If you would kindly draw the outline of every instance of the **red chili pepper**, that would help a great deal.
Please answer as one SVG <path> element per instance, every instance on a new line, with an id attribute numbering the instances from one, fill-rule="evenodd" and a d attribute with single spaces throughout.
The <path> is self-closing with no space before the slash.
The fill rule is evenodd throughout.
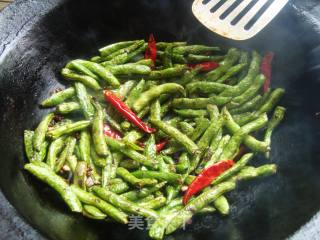
<path id="1" fill-rule="evenodd" d="M 150 34 L 148 42 L 148 46 L 145 51 L 145 56 L 144 54 L 145 59 L 151 59 L 151 61 L 152 59 L 154 66 L 156 62 L 157 51 L 156 42 L 153 34 Z"/>
<path id="2" fill-rule="evenodd" d="M 218 66 L 219 68 L 219 63 L 211 61 L 212 62 L 204 62 L 200 63 L 192 64 L 191 63 L 187 64 L 189 68 L 194 68 L 201 67 L 201 71 L 205 72 L 210 71 L 217 68 Z"/>
<path id="3" fill-rule="evenodd" d="M 271 80 L 272 66 L 271 66 L 274 55 L 274 53 L 272 52 L 268 52 L 263 58 L 261 63 L 261 67 L 260 68 L 262 73 L 265 77 L 266 78 L 263 86 L 263 91 L 264 93 L 267 92 L 270 87 Z"/>
<path id="4" fill-rule="evenodd" d="M 168 142 L 168 141 L 169 140 L 165 139 L 156 144 L 156 150 L 158 154 L 164 147 Z M 141 147 L 145 147 L 145 144 L 141 142 L 137 142 L 137 144 Z"/>
<path id="5" fill-rule="evenodd" d="M 158 154 L 162 149 L 163 149 L 168 142 L 168 139 L 165 139 L 156 144 L 156 149 Z"/>
<path id="6" fill-rule="evenodd" d="M 105 124 L 104 125 L 104 135 L 107 136 L 111 137 L 112 138 L 120 140 L 122 138 L 120 134 L 111 128 L 109 125 Z"/>
<path id="7" fill-rule="evenodd" d="M 139 118 L 137 116 L 129 107 L 116 96 L 115 96 L 113 92 L 108 90 L 104 90 L 104 93 L 103 91 L 106 101 L 107 101 L 116 108 L 121 115 L 136 126 L 142 130 L 147 133 L 153 133 L 157 130 L 148 126 Z"/>
<path id="8" fill-rule="evenodd" d="M 183 199 L 183 203 L 186 204 L 191 197 L 200 191 L 204 188 L 210 185 L 212 181 L 225 171 L 234 165 L 234 161 L 232 160 L 224 160 L 212 165 L 209 167 L 203 170 L 193 181 L 188 187 L 188 188 L 184 195 Z"/>

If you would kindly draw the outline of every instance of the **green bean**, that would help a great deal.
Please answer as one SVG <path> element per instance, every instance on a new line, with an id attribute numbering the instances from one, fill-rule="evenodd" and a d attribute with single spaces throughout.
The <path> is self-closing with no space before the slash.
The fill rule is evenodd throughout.
<path id="1" fill-rule="evenodd" d="M 220 51 L 220 48 L 218 47 L 212 47 L 201 45 L 190 45 L 186 46 L 177 46 L 173 49 L 173 53 L 178 54 L 186 55 L 187 54 L 200 54 L 215 51 Z"/>
<path id="2" fill-rule="evenodd" d="M 180 54 L 174 54 L 172 53 L 171 57 L 173 62 L 176 63 L 182 64 L 186 64 L 187 62 L 186 58 L 182 55 Z"/>
<path id="3" fill-rule="evenodd" d="M 135 62 L 135 64 L 148 66 L 151 67 L 153 66 L 153 62 L 152 59 L 141 59 L 143 60 L 138 60 L 140 61 Z"/>
<path id="4" fill-rule="evenodd" d="M 240 95 L 232 99 L 232 101 L 226 106 L 231 109 L 239 107 L 242 104 L 250 100 L 255 97 L 263 84 L 265 80 L 265 76 L 263 74 L 259 74 L 254 81 L 251 86 Z"/>
<path id="5" fill-rule="evenodd" d="M 241 64 L 241 63 L 239 64 L 234 66 L 229 69 L 223 76 L 218 79 L 217 79 L 216 83 L 221 83 L 221 84 L 225 82 L 232 77 L 237 74 L 244 69 L 247 65 L 246 63 Z"/>
<path id="6" fill-rule="evenodd" d="M 211 71 L 205 75 L 205 79 L 208 81 L 215 81 L 225 74 L 232 66 L 238 59 L 240 54 L 238 50 L 234 48 L 231 48 L 228 52 L 223 61 L 221 63 L 220 61 L 219 67 Z"/>
<path id="7" fill-rule="evenodd" d="M 70 134 L 74 132 L 80 131 L 88 127 L 91 123 L 89 120 L 83 120 L 81 121 L 80 121 L 72 123 L 68 123 L 60 126 L 48 131 L 47 134 L 47 136 L 53 139 L 56 139 L 63 135 Z"/>
<path id="8" fill-rule="evenodd" d="M 238 130 L 232 137 L 226 146 L 223 152 L 220 157 L 222 159 L 233 159 L 236 155 L 241 144 L 244 138 L 251 132 L 256 131 L 263 127 L 267 124 L 268 120 L 268 118 L 266 114 L 262 114 L 260 117 L 253 121 L 245 125 Z"/>
<path id="9" fill-rule="evenodd" d="M 82 76 L 84 75 L 89 76 L 89 77 L 94 79 L 97 80 L 99 79 L 97 75 L 96 75 L 87 68 L 78 62 L 76 61 L 72 61 L 68 63 L 64 69 L 68 71 L 65 72 L 74 72 L 69 70 L 74 70 L 79 72 L 83 74 Z M 63 69 L 62 70 L 63 72 Z M 63 73 L 62 74 L 63 76 Z"/>
<path id="10" fill-rule="evenodd" d="M 48 98 L 44 100 L 41 104 L 41 106 L 46 107 L 52 107 L 57 105 L 74 96 L 75 96 L 75 89 L 72 87 L 65 89 L 56 93 L 55 93 Z"/>
<path id="11" fill-rule="evenodd" d="M 130 160 L 123 160 L 125 161 L 121 161 L 119 165 L 121 167 L 131 170 L 135 170 L 139 168 L 140 166 L 140 164 L 138 162 Z M 159 163 L 159 167 L 160 169 L 160 165 Z"/>
<path id="12" fill-rule="evenodd" d="M 90 155 L 92 160 L 95 165 L 99 167 L 103 167 L 106 166 L 106 157 L 102 157 L 97 154 L 95 150 L 94 146 L 90 147 L 91 152 L 90 150 L 91 155 Z"/>
<path id="13" fill-rule="evenodd" d="M 138 162 L 147 167 L 154 168 L 152 169 L 157 169 L 157 163 L 141 154 L 131 149 L 127 148 L 125 144 L 123 142 L 113 139 L 109 137 L 105 136 L 106 141 L 109 146 L 114 150 L 119 151 L 130 158 Z"/>
<path id="14" fill-rule="evenodd" d="M 150 118 L 153 119 L 157 120 L 161 120 L 161 107 L 160 102 L 159 100 L 155 100 L 152 104 L 150 110 Z"/>
<path id="15" fill-rule="evenodd" d="M 110 65 L 114 65 L 123 64 L 129 61 L 136 56 L 144 51 L 145 51 L 146 47 L 147 47 L 147 43 L 139 42 L 141 43 L 138 43 L 130 49 L 130 51 L 125 52 L 114 57 L 111 60 L 103 62 L 100 64 L 105 67 Z M 138 45 L 139 45 L 138 48 L 136 48 L 137 46 Z M 134 51 L 133 49 L 134 47 Z"/>
<path id="16" fill-rule="evenodd" d="M 58 159 L 54 168 L 55 173 L 56 172 L 59 172 L 62 167 L 66 161 L 67 158 L 73 154 L 76 143 L 76 138 L 72 137 L 69 137 L 66 141 L 66 145 L 64 149 L 61 153 Z"/>
<path id="17" fill-rule="evenodd" d="M 33 157 L 33 161 L 38 161 L 42 162 L 45 158 L 47 154 L 47 150 L 49 143 L 46 141 L 45 140 L 42 144 L 40 151 L 35 151 Z"/>
<path id="18" fill-rule="evenodd" d="M 161 182 L 156 185 L 149 188 L 143 188 L 138 190 L 134 190 L 129 192 L 127 192 L 121 195 L 129 200 L 134 201 L 138 199 L 144 198 L 157 191 L 166 185 L 167 182 L 165 181 L 163 182 Z"/>
<path id="19" fill-rule="evenodd" d="M 166 202 L 167 204 L 171 202 L 174 198 L 176 198 L 179 193 L 180 189 L 178 187 L 170 185 L 169 184 L 166 188 L 166 198 L 167 196 Z"/>
<path id="20" fill-rule="evenodd" d="M 115 75 L 131 75 L 135 74 L 142 75 L 147 75 L 151 73 L 151 68 L 148 66 L 144 65 L 140 65 L 136 63 L 125 63 L 127 64 L 118 65 L 106 66 L 106 69 Z"/>
<path id="21" fill-rule="evenodd" d="M 110 191 L 115 192 L 113 193 L 119 194 L 123 193 L 129 190 L 129 185 L 127 183 L 123 182 L 116 183 L 112 184 L 110 184 L 111 179 L 109 182 L 108 186 L 105 188 L 108 189 Z"/>
<path id="22" fill-rule="evenodd" d="M 247 75 L 248 71 L 248 66 L 250 63 L 250 57 L 248 52 L 244 51 L 242 51 L 240 55 L 239 64 L 246 64 L 246 67 L 241 70 L 241 71 L 238 75 L 238 79 L 242 79 Z"/>
<path id="23" fill-rule="evenodd" d="M 158 42 L 157 41 L 156 46 L 158 50 L 163 50 L 169 46 L 170 45 L 179 46 L 183 46 L 187 44 L 186 42 Z"/>
<path id="24" fill-rule="evenodd" d="M 94 113 L 94 108 L 90 101 L 90 98 L 85 87 L 82 83 L 78 83 L 78 81 L 75 85 L 77 96 L 78 99 L 82 110 L 85 117 L 90 119 L 91 118 L 93 117 Z"/>
<path id="25" fill-rule="evenodd" d="M 203 208 L 197 213 L 200 214 L 206 214 L 216 212 L 216 208 L 209 206 L 207 206 Z M 219 199 L 222 197 L 217 198 Z"/>
<path id="26" fill-rule="evenodd" d="M 158 70 L 152 71 L 151 72 L 148 76 L 147 78 L 150 80 L 164 79 L 167 78 L 179 77 L 183 75 L 187 69 L 185 65 L 180 65 L 182 66 L 171 67 L 173 68 L 167 68 L 162 70 Z"/>
<path id="27" fill-rule="evenodd" d="M 212 56 L 202 55 L 188 54 L 187 57 L 188 62 L 195 63 L 200 63 L 210 61 L 220 61 L 225 58 L 223 57 L 225 56 Z"/>
<path id="28" fill-rule="evenodd" d="M 91 205 L 88 205 L 84 204 L 83 207 L 83 215 L 90 218 L 98 220 L 102 220 L 106 218 L 108 216 L 102 212 L 97 208 Z"/>
<path id="29" fill-rule="evenodd" d="M 157 197 L 148 201 L 144 202 L 138 203 L 139 206 L 144 208 L 151 209 L 157 209 L 165 205 L 166 203 L 166 198 L 162 196 L 158 196 L 160 197 Z"/>
<path id="30" fill-rule="evenodd" d="M 232 87 L 230 86 L 222 83 L 212 82 L 200 82 L 196 81 L 198 82 L 192 82 L 186 85 L 186 90 L 187 90 L 189 94 L 196 93 L 205 93 L 203 94 L 210 93 L 219 93 L 225 90 L 226 89 Z"/>
<path id="31" fill-rule="evenodd" d="M 176 165 L 176 169 L 178 173 L 184 173 L 189 169 L 190 163 L 189 157 L 187 153 L 182 153 L 179 158 L 179 163 Z"/>
<path id="32" fill-rule="evenodd" d="M 224 149 L 230 140 L 230 135 L 224 135 L 219 142 L 216 149 L 212 155 L 209 161 L 205 163 L 205 167 L 203 168 L 207 168 L 209 167 L 213 164 L 217 162 L 221 159 L 220 157 Z"/>
<path id="33" fill-rule="evenodd" d="M 180 116 L 186 118 L 195 118 L 204 117 L 208 115 L 208 112 L 205 110 L 200 110 L 202 109 L 197 110 L 191 109 L 174 109 L 174 112 Z"/>
<path id="34" fill-rule="evenodd" d="M 64 102 L 66 103 L 62 103 L 58 105 L 57 104 L 56 110 L 58 113 L 63 114 L 68 114 L 68 113 L 80 110 L 81 108 L 80 104 L 77 102 Z"/>
<path id="35" fill-rule="evenodd" d="M 210 150 L 213 152 L 217 149 L 219 141 L 221 140 L 223 135 L 222 134 L 223 130 L 222 132 L 222 129 L 221 129 L 212 140 L 210 144 Z"/>
<path id="36" fill-rule="evenodd" d="M 36 151 L 40 151 L 43 143 L 45 141 L 46 133 L 48 129 L 49 125 L 52 120 L 54 116 L 54 114 L 52 113 L 50 113 L 43 118 L 37 128 L 35 129 L 34 134 L 32 139 L 33 141 L 33 146 L 35 150 Z"/>
<path id="37" fill-rule="evenodd" d="M 183 95 L 185 95 L 185 93 L 184 89 L 181 85 L 173 83 L 164 83 L 166 84 L 159 85 L 148 90 L 142 93 L 139 98 L 135 101 L 133 105 L 133 109 L 138 112 L 139 112 L 145 107 L 153 100 L 157 98 L 162 94 L 176 93 L 177 92 Z"/>
<path id="38" fill-rule="evenodd" d="M 56 162 L 57 156 L 59 154 L 63 147 L 65 143 L 65 136 L 58 138 L 55 140 L 50 144 L 47 156 L 46 162 L 49 167 L 53 170 Z"/>
<path id="39" fill-rule="evenodd" d="M 125 54 L 131 53 L 132 52 L 138 48 L 142 45 L 144 44 L 144 40 L 138 40 L 134 42 L 133 43 L 133 44 L 128 45 L 128 46 L 118 50 L 119 51 L 114 52 L 106 57 L 106 60 L 111 60 L 116 58 Z"/>
<path id="40" fill-rule="evenodd" d="M 118 175 L 124 180 L 130 184 L 136 187 L 140 187 L 139 188 L 146 186 L 153 186 L 158 183 L 156 179 L 146 178 L 144 178 L 140 179 L 131 174 L 129 171 L 124 168 L 120 167 L 118 168 L 117 169 L 117 175 Z"/>
<path id="41" fill-rule="evenodd" d="M 188 152 L 192 154 L 198 151 L 198 146 L 189 138 L 184 134 L 174 127 L 165 123 L 166 122 L 150 119 L 151 123 L 171 137 L 181 144 L 181 145 L 185 147 Z"/>
<path id="42" fill-rule="evenodd" d="M 208 105 L 207 106 L 207 110 L 209 114 L 211 122 L 212 121 L 217 121 L 219 117 L 220 113 L 219 115 L 219 110 L 217 106 L 215 105 L 210 104 Z"/>
<path id="43" fill-rule="evenodd" d="M 248 153 L 244 155 L 243 155 L 240 160 L 236 163 L 230 168 L 218 176 L 212 183 L 214 185 L 215 185 L 219 184 L 228 179 L 237 173 L 246 166 L 247 163 L 252 159 L 253 155 L 252 153 Z"/>
<path id="44" fill-rule="evenodd" d="M 210 121 L 206 118 L 200 118 L 196 119 L 196 127 L 193 133 L 190 138 L 192 139 L 190 140 L 196 141 L 199 137 L 203 136 L 202 135 L 206 130 L 209 126 L 210 125 Z"/>
<path id="45" fill-rule="evenodd" d="M 125 198 L 105 189 L 100 187 L 94 186 L 92 189 L 97 195 L 108 202 L 124 211 L 129 213 L 141 215 L 145 217 L 157 218 L 158 214 L 154 211 L 150 209 L 146 208 L 142 206 L 129 201 Z"/>
<path id="46" fill-rule="evenodd" d="M 179 128 L 183 134 L 187 135 L 189 137 L 192 135 L 195 129 L 192 126 L 192 125 L 186 122 L 179 122 L 178 124 Z"/>
<path id="47" fill-rule="evenodd" d="M 229 213 L 230 208 L 227 198 L 222 195 L 220 197 L 216 199 L 213 203 L 214 207 L 220 214 L 224 215 L 228 215 Z"/>
<path id="48" fill-rule="evenodd" d="M 100 104 L 96 103 L 95 102 L 96 109 L 96 113 L 92 121 L 92 137 L 96 153 L 101 156 L 106 156 L 111 154 L 104 138 L 104 113 Z"/>
<path id="49" fill-rule="evenodd" d="M 278 88 L 271 92 L 271 93 L 267 99 L 265 103 L 263 103 L 261 107 L 257 110 L 256 115 L 259 115 L 263 113 L 269 113 L 267 112 L 271 111 L 281 98 L 285 92 L 285 90 L 281 88 Z"/>
<path id="50" fill-rule="evenodd" d="M 113 152 L 112 155 L 112 160 L 113 158 L 111 171 L 110 175 L 111 179 L 115 178 L 116 176 L 116 170 L 118 167 L 123 158 L 123 154 L 119 152 Z"/>
<path id="51" fill-rule="evenodd" d="M 271 144 L 271 137 L 274 130 L 279 124 L 283 119 L 285 114 L 286 109 L 284 107 L 278 106 L 275 109 L 272 117 L 268 124 L 266 131 L 265 130 L 264 141 L 270 146 Z M 267 152 L 266 153 L 266 157 L 269 158 L 270 151 L 269 151 Z"/>
<path id="52" fill-rule="evenodd" d="M 174 45 L 170 44 L 169 44 L 166 48 L 163 55 L 162 59 L 163 65 L 165 68 L 169 68 L 173 66 L 172 62 L 172 58 Z"/>
<path id="53" fill-rule="evenodd" d="M 224 119 L 222 115 L 215 121 L 212 121 L 200 139 L 197 143 L 200 149 L 204 149 L 208 147 L 210 144 L 212 139 L 216 136 L 219 131 L 223 126 L 224 122 Z"/>
<path id="54" fill-rule="evenodd" d="M 24 169 L 26 170 L 42 181 L 44 182 L 57 191 L 69 207 L 73 212 L 80 212 L 82 211 L 82 207 L 80 202 L 77 197 L 70 188 L 68 184 L 64 181 L 64 179 L 57 175 L 47 167 L 46 168 L 46 164 L 40 162 L 36 164 L 34 163 L 29 163 L 24 165 Z"/>
<path id="55" fill-rule="evenodd" d="M 233 117 L 235 121 L 236 122 L 240 125 L 243 125 L 252 120 L 256 118 L 261 114 L 263 113 L 267 113 L 272 110 L 281 98 L 285 92 L 284 89 L 280 88 L 278 88 L 271 92 L 270 96 L 269 94 L 265 101 L 256 112 L 239 114 L 240 115 L 234 115 Z"/>
<path id="56" fill-rule="evenodd" d="M 124 100 L 135 84 L 137 82 L 133 80 L 129 80 L 129 81 L 124 82 L 126 83 L 121 84 L 119 88 L 115 90 L 114 91 L 118 97 L 122 100 Z"/>
<path id="57" fill-rule="evenodd" d="M 138 99 L 144 88 L 145 84 L 145 80 L 143 78 L 130 92 L 127 98 L 126 103 L 129 107 L 132 107 L 133 103 Z"/>
<path id="58" fill-rule="evenodd" d="M 276 173 L 277 169 L 276 165 L 274 164 L 266 164 L 257 168 L 253 167 L 244 167 L 243 169 L 239 171 L 237 175 L 235 175 L 228 180 L 229 181 L 237 182 L 237 181 L 254 179 L 255 178 L 257 177 L 268 176 Z"/>
<path id="59" fill-rule="evenodd" d="M 66 160 L 67 160 L 67 163 L 70 168 L 71 171 L 74 175 L 76 168 L 76 166 L 78 161 L 76 156 L 75 155 L 71 155 L 69 156 L 68 156 Z"/>
<path id="60" fill-rule="evenodd" d="M 131 174 L 138 178 L 147 178 L 156 179 L 160 181 L 166 181 L 170 183 L 178 183 L 182 180 L 181 175 L 169 172 L 161 172 L 146 170 L 138 170 L 134 172 Z"/>
<path id="61" fill-rule="evenodd" d="M 122 212 L 112 205 L 104 201 L 100 198 L 91 193 L 89 193 L 74 185 L 73 186 L 72 184 L 71 189 L 83 203 L 91 205 L 98 208 L 99 209 L 108 216 L 121 223 L 126 224 L 128 223 L 127 216 L 126 214 Z"/>
<path id="62" fill-rule="evenodd" d="M 122 130 L 126 132 L 127 131 L 129 131 L 131 127 L 131 123 L 128 121 L 123 121 L 120 125 Z"/>
<path id="63" fill-rule="evenodd" d="M 151 134 L 148 140 L 145 142 L 144 153 L 145 156 L 150 159 L 154 159 L 155 161 L 157 152 L 156 148 L 155 139 L 155 138 L 153 134 Z"/>
<path id="64" fill-rule="evenodd" d="M 83 161 L 79 161 L 76 166 L 73 178 L 73 184 L 74 184 L 85 190 L 86 190 L 87 185 L 86 187 L 87 175 L 88 167 L 87 163 Z"/>
<path id="65" fill-rule="evenodd" d="M 244 92 L 252 83 L 256 76 L 259 72 L 260 68 L 261 57 L 257 52 L 253 51 L 252 55 L 252 59 L 250 65 L 247 75 L 236 85 L 231 88 L 225 90 L 219 95 L 222 96 L 233 96 L 231 97 L 237 96 Z"/>
<path id="66" fill-rule="evenodd" d="M 110 54 L 115 52 L 128 46 L 133 44 L 134 43 L 138 41 L 122 41 L 124 42 L 120 42 L 111 44 L 99 49 L 100 54 L 104 57 L 105 56 L 109 56 Z"/>
<path id="67" fill-rule="evenodd" d="M 82 60 L 73 60 L 81 64 L 96 74 L 104 80 L 105 80 L 107 84 L 109 84 L 113 87 L 119 87 L 120 85 L 120 83 L 118 79 L 109 71 L 100 65 L 100 64 L 88 61 Z"/>
<path id="68" fill-rule="evenodd" d="M 265 143 L 257 140 L 253 137 L 249 135 L 244 138 L 244 144 L 248 147 L 253 151 L 255 152 L 257 151 L 264 152 L 268 151 L 268 144 Z M 224 117 L 225 126 L 227 127 L 230 132 L 234 134 L 236 132 L 240 129 L 240 126 L 235 122 L 230 114 L 225 107 L 222 111 L 222 113 Z"/>
<path id="69" fill-rule="evenodd" d="M 217 96 L 213 96 L 209 98 L 177 98 L 173 99 L 172 104 L 171 102 L 171 107 L 175 108 L 179 108 L 184 109 L 184 108 L 199 109 L 205 109 L 208 104 L 213 104 L 219 106 L 224 105 L 230 101 L 231 99 L 231 97 L 223 97 Z"/>
<path id="70" fill-rule="evenodd" d="M 102 187 L 106 187 L 112 177 L 112 171 L 113 157 L 111 153 L 109 151 L 109 153 L 106 157 L 106 162 L 105 166 L 102 168 L 101 185 Z"/>
<path id="71" fill-rule="evenodd" d="M 233 114 L 238 114 L 251 111 L 252 110 L 260 103 L 262 99 L 261 95 L 258 95 L 256 96 L 242 105 L 236 108 L 232 109 L 230 109 L 230 113 Z"/>
<path id="72" fill-rule="evenodd" d="M 33 159 L 34 154 L 33 145 L 33 141 L 34 131 L 26 130 L 24 132 L 24 143 L 26 155 L 29 161 L 31 162 L 35 159 Z"/>
<path id="73" fill-rule="evenodd" d="M 78 74 L 69 69 L 65 68 L 63 68 L 61 72 L 62 75 L 65 79 L 72 80 L 79 82 L 80 82 L 86 86 L 94 90 L 100 90 L 101 88 L 101 87 L 95 78 L 91 77 L 92 76 L 82 75 Z"/>
<path id="74" fill-rule="evenodd" d="M 140 132 L 135 130 L 131 130 L 133 131 L 128 132 L 123 138 L 122 140 L 127 144 L 131 143 L 135 144 L 137 141 L 143 137 L 143 134 Z"/>
<path id="75" fill-rule="evenodd" d="M 82 130 L 80 134 L 79 147 L 80 152 L 81 160 L 85 161 L 88 164 L 92 163 L 91 162 L 90 149 L 91 151 L 91 143 L 90 145 L 91 138 L 89 132 L 86 130 Z"/>
<path id="76" fill-rule="evenodd" d="M 196 76 L 200 71 L 201 68 L 199 67 L 200 68 L 195 68 L 191 70 L 186 70 L 182 77 L 181 77 L 174 81 L 177 83 L 184 86 L 185 85 L 193 81 Z"/>
<path id="77" fill-rule="evenodd" d="M 117 131 L 121 133 L 122 131 L 122 129 L 120 125 L 108 112 L 104 111 L 105 113 L 105 119 L 110 126 Z"/>
<path id="78" fill-rule="evenodd" d="M 165 233 L 168 234 L 172 233 L 174 231 L 180 227 L 188 221 L 193 215 L 193 214 L 198 212 L 207 205 L 215 200 L 223 194 L 235 188 L 235 184 L 230 182 L 225 182 L 227 183 L 222 183 L 204 192 L 197 197 L 193 200 L 188 203 L 184 208 L 176 213 L 174 217 L 166 227 L 166 229 Z"/>

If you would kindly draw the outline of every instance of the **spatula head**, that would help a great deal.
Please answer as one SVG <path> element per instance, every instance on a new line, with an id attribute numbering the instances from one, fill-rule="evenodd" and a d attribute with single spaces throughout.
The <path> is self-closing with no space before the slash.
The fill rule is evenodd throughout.
<path id="1" fill-rule="evenodd" d="M 280 11 L 286 4 L 289 0 L 196 0 L 193 2 L 192 9 L 193 13 L 198 20 L 210 30 L 225 37 L 236 40 L 245 40 L 251 38 L 264 28 Z"/>

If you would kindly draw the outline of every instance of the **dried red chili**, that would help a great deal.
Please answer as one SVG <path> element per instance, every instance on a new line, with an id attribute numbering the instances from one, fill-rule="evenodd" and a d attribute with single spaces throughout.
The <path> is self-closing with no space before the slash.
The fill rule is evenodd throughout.
<path id="1" fill-rule="evenodd" d="M 147 133 L 153 133 L 157 130 L 148 126 L 139 118 L 137 116 L 134 112 L 111 91 L 107 90 L 106 90 L 103 92 L 106 100 L 107 101 L 116 108 L 121 115 L 140 129 Z"/>
<path id="2" fill-rule="evenodd" d="M 111 137 L 112 138 L 120 140 L 122 138 L 120 134 L 111 128 L 108 124 L 104 124 L 104 135 L 107 136 Z"/>
<path id="3" fill-rule="evenodd" d="M 144 54 L 145 59 L 150 59 L 152 60 L 154 65 L 155 65 L 156 61 L 157 51 L 156 42 L 153 34 L 150 34 L 148 42 L 148 45 L 145 51 L 145 56 Z"/>
<path id="4" fill-rule="evenodd" d="M 168 141 L 169 140 L 165 139 L 156 144 L 156 150 L 158 154 L 165 146 L 168 142 Z"/>
<path id="5" fill-rule="evenodd" d="M 162 140 L 158 143 L 156 145 L 156 150 L 158 154 L 165 146 L 168 142 L 168 141 L 169 140 L 165 139 L 163 140 Z M 144 148 L 145 146 L 145 144 L 141 142 L 136 143 L 141 147 Z"/>
<path id="6" fill-rule="evenodd" d="M 234 161 L 232 160 L 225 160 L 214 164 L 207 168 L 202 171 L 193 181 L 188 187 L 188 188 L 184 195 L 183 199 L 183 203 L 186 204 L 191 197 L 200 191 L 204 188 L 210 185 L 212 181 L 225 171 L 234 165 Z"/>
<path id="7" fill-rule="evenodd" d="M 187 64 L 189 68 L 196 68 L 200 67 L 201 69 L 201 71 L 205 72 L 213 70 L 217 68 L 218 66 L 219 68 L 219 63 L 211 61 L 212 62 L 204 62 L 200 63 L 192 64 L 191 63 Z"/>
<path id="8" fill-rule="evenodd" d="M 262 87 L 264 93 L 267 92 L 270 87 L 271 79 L 272 70 L 272 66 L 271 66 L 274 55 L 274 53 L 273 52 L 270 52 L 266 53 L 262 60 L 260 69 L 262 73 L 265 77 L 266 78 L 264 83 L 263 88 Z"/>

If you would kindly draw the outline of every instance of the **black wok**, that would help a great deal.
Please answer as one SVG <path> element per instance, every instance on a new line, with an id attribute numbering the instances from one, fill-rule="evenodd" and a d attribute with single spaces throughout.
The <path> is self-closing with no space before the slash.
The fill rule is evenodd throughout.
<path id="1" fill-rule="evenodd" d="M 256 49 L 262 52 L 269 50 L 275 51 L 273 86 L 283 86 L 287 92 L 281 104 L 288 108 L 285 120 L 273 137 L 271 160 L 280 167 L 276 176 L 239 184 L 236 191 L 228 195 L 232 207 L 230 216 L 207 215 L 194 218 L 193 224 L 173 235 L 174 239 L 285 239 L 300 229 L 307 239 L 318 239 L 315 223 L 308 232 L 309 225 L 304 225 L 320 210 L 320 159 L 319 154 L 320 116 L 315 113 L 320 110 L 319 104 L 320 100 L 320 50 L 318 46 L 320 41 L 320 4 L 315 1 L 292 1 L 270 25 L 253 39 L 243 42 L 236 42 L 224 39 L 210 32 L 196 21 L 191 12 L 191 0 L 87 1 L 83 0 L 71 1 L 54 0 L 38 1 L 17 1 L 0 13 L 0 111 L 1 115 L 0 138 L 0 187 L 8 200 L 28 223 L 47 237 L 53 239 L 148 239 L 146 232 L 138 230 L 128 230 L 127 226 L 111 223 L 98 223 L 70 213 L 55 193 L 22 170 L 25 159 L 23 148 L 22 135 L 24 129 L 34 128 L 46 111 L 39 109 L 38 105 L 40 101 L 48 96 L 50 92 L 61 84 L 59 70 L 70 59 L 92 56 L 97 49 L 105 44 L 122 40 L 142 38 L 153 32 L 158 40 L 186 40 L 192 43 L 201 43 L 224 46 L 234 46 L 245 49 Z M 258 157 L 253 164 L 260 164 L 263 159 Z"/>

